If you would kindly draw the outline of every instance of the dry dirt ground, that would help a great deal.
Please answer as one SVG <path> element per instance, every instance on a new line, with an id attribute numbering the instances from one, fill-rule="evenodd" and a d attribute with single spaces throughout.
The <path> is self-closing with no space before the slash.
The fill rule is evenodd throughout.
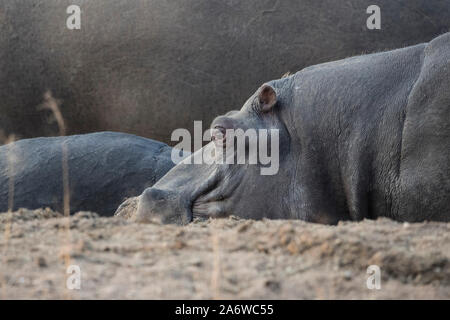
<path id="1" fill-rule="evenodd" d="M 187 226 L 160 225 L 156 223 L 140 224 L 119 217 L 101 218 L 92 213 L 82 211 L 69 219 L 49 210 L 21 210 L 0 216 L 0 299 L 167 299 L 202 299 L 223 298 L 249 299 L 384 299 L 399 298 L 450 299 L 450 223 L 425 223 L 415 224 L 399 223 L 384 219 L 354 223 L 342 223 L 337 226 L 328 226 L 288 220 L 262 221 L 241 220 L 233 218 L 195 222 Z M 81 290 L 69 290 L 66 286 L 68 265 L 79 265 L 81 272 Z M 381 290 L 367 289 L 368 265 L 379 265 L 381 272 Z"/>

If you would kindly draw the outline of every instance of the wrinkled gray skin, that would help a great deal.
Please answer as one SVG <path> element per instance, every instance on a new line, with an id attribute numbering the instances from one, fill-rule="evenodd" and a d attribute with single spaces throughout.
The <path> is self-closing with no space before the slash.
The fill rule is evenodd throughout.
<path id="1" fill-rule="evenodd" d="M 175 165 L 171 160 L 171 148 L 162 143 L 128 134 L 109 132 L 62 137 L 26 139 L 0 147 L 0 212 L 6 212 L 8 208 L 8 201 L 10 193 L 10 181 L 14 182 L 13 195 L 13 209 L 24 208 L 33 209 L 47 207 L 62 212 L 63 185 L 62 164 L 62 149 L 64 143 L 68 151 L 68 158 L 70 197 L 70 209 L 71 213 L 83 210 L 96 212 L 102 215 L 112 215 L 119 204 L 127 197 L 138 195 L 146 188 L 152 185 Z"/>
<path id="2" fill-rule="evenodd" d="M 289 77 L 264 84 L 244 105 L 240 111 L 216 118 L 212 124 L 212 128 L 278 128 L 280 132 L 280 169 L 278 175 L 262 176 L 259 172 L 259 165 L 197 165 L 179 164 L 152 187 L 145 190 L 138 205 L 137 220 L 143 221 L 151 217 L 159 217 L 165 223 L 186 223 L 197 217 L 217 217 L 231 214 L 246 218 L 291 218 L 321 223 L 334 224 L 341 220 L 357 220 L 385 216 L 396 220 L 413 222 L 427 220 L 450 221 L 450 34 L 445 34 L 428 43 L 386 52 L 360 56 L 309 67 Z"/>
<path id="3" fill-rule="evenodd" d="M 58 135 L 58 126 L 48 123 L 49 111 L 39 111 L 36 107 L 42 103 L 44 91 L 50 90 L 54 97 L 61 100 L 61 110 L 66 122 L 68 134 L 73 134 L 107 130 L 127 132 L 169 143 L 172 131 L 177 128 L 192 128 L 193 120 L 202 120 L 206 126 L 216 115 L 225 113 L 230 107 L 239 105 L 263 82 L 278 78 L 288 71 L 295 71 L 311 65 L 365 53 L 402 47 L 427 41 L 450 29 L 450 8 L 448 0 L 283 0 L 185 0 L 181 1 L 115 0 L 1 0 L 0 6 L 0 129 L 23 138 Z M 382 30 L 366 29 L 367 7 L 373 4 L 381 6 Z M 72 4 L 81 5 L 81 30 L 66 29 L 67 7 Z"/>

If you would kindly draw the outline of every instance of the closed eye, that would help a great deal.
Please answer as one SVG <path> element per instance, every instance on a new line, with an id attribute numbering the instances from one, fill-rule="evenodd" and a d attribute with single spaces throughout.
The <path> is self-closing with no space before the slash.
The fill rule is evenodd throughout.
<path id="1" fill-rule="evenodd" d="M 255 115 L 256 114 L 259 117 L 261 117 L 262 113 L 261 109 L 261 105 L 258 98 L 256 96 L 251 105 L 251 109 Z"/>

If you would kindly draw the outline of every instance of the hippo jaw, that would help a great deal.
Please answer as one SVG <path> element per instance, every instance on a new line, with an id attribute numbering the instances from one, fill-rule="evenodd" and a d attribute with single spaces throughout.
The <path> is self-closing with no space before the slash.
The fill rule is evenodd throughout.
<path id="1" fill-rule="evenodd" d="M 145 190 L 140 197 L 135 220 L 139 222 L 146 222 L 156 219 L 165 224 L 169 223 L 174 224 L 184 225 L 190 222 L 195 218 L 222 217 L 231 214 L 231 209 L 229 205 L 236 188 L 239 184 L 244 172 L 241 168 L 230 167 L 229 165 L 193 165 L 180 164 L 167 173 L 167 180 L 162 179 L 152 187 Z M 174 175 L 178 179 L 171 179 Z"/>
<path id="2" fill-rule="evenodd" d="M 239 184 L 240 176 L 242 176 L 242 169 L 237 175 L 231 176 L 228 175 L 224 176 L 222 168 L 218 166 L 211 172 L 209 177 L 203 176 L 197 176 L 195 180 L 186 185 L 181 186 L 175 190 L 171 191 L 163 186 L 156 185 L 145 190 L 140 197 L 135 220 L 139 222 L 147 222 L 156 219 L 165 224 L 169 223 L 183 225 L 187 224 L 196 218 L 219 217 L 224 217 L 232 213 L 229 202 L 234 192 L 234 186 Z M 180 167 L 178 171 L 184 169 Z M 198 184 L 198 180 L 203 181 Z"/>
<path id="3" fill-rule="evenodd" d="M 209 187 L 204 189 L 195 197 L 193 199 L 191 210 L 193 218 L 221 217 L 230 216 L 233 212 L 231 205 L 233 202 L 233 197 L 243 178 L 247 166 L 238 166 L 222 165 L 217 168 L 217 173 Z"/>
<path id="4" fill-rule="evenodd" d="M 289 177 L 288 172 L 281 172 L 277 175 L 269 176 L 260 175 L 260 169 L 259 165 L 244 164 L 240 165 L 236 164 L 188 164 L 180 163 L 172 169 L 152 187 L 145 190 L 140 197 L 135 220 L 139 222 L 146 222 L 157 219 L 160 223 L 186 225 L 195 219 L 218 218 L 234 215 L 244 218 L 259 219 L 264 217 L 273 218 L 278 218 L 280 214 L 288 211 L 282 198 L 289 194 Z"/>

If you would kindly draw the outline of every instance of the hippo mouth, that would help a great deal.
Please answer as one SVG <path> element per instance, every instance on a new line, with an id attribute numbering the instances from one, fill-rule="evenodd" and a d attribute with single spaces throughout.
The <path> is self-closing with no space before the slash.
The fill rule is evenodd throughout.
<path id="1" fill-rule="evenodd" d="M 203 199 L 208 195 L 212 194 L 216 190 L 219 183 L 219 175 L 217 171 L 213 173 L 212 177 L 208 178 L 206 182 L 202 184 L 200 188 L 193 193 L 192 198 L 190 204 L 190 213 L 191 221 L 197 218 L 201 218 L 202 216 L 201 211 L 202 213 L 202 207 Z"/>
<path id="2" fill-rule="evenodd" d="M 221 202 L 226 198 L 220 195 L 214 196 L 216 188 L 215 186 L 201 194 L 192 201 L 191 206 L 190 213 L 192 217 L 191 221 L 197 219 L 204 219 L 210 217 L 217 217 L 223 215 L 223 207 Z"/>
<path id="3" fill-rule="evenodd" d="M 211 217 L 224 217 L 229 216 L 232 212 L 229 203 L 241 181 L 245 171 L 242 165 L 219 165 L 212 176 L 195 195 L 192 199 L 190 209 L 190 213 L 193 219 L 203 219 Z"/>
<path id="4" fill-rule="evenodd" d="M 219 187 L 221 183 L 222 177 L 221 171 L 219 167 L 217 167 L 209 178 L 198 189 L 194 191 L 190 205 L 190 211 L 191 221 L 198 218 L 203 219 L 209 217 L 213 212 L 217 215 L 217 209 L 219 208 L 218 202 L 223 201 L 225 197 L 219 192 L 220 188 Z M 215 208 L 216 210 L 212 210 Z"/>

